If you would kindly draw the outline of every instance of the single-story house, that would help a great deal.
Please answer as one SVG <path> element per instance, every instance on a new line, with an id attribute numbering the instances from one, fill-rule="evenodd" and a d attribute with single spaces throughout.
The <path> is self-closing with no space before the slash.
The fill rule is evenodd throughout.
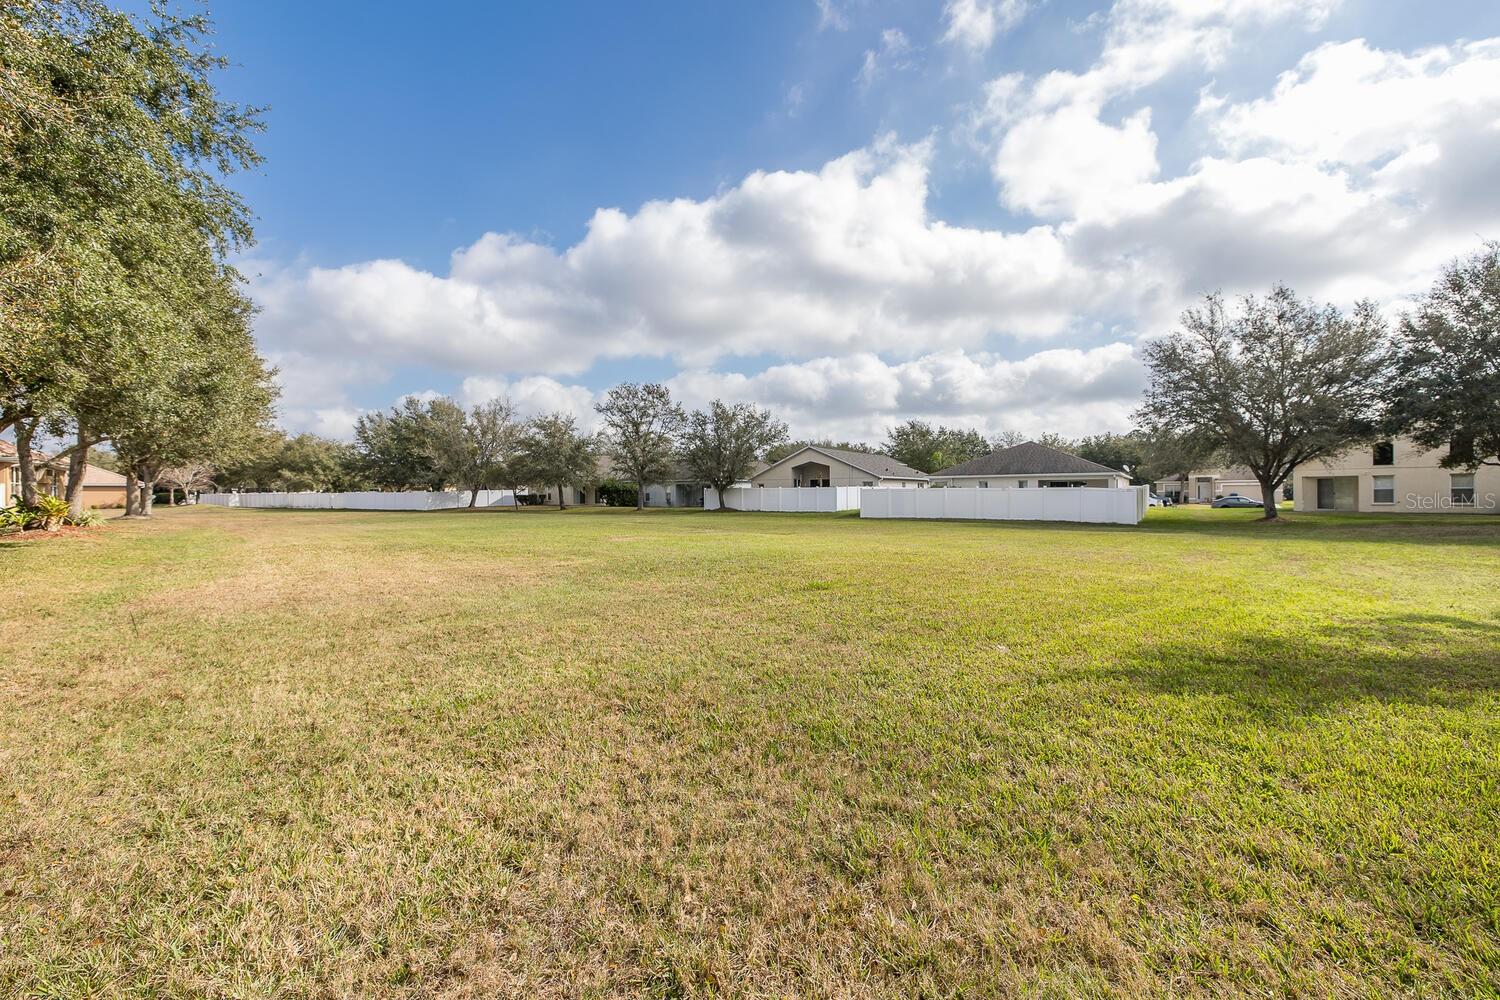
<path id="1" fill-rule="evenodd" d="M 855 487 L 922 488 L 929 484 L 929 476 L 884 454 L 860 452 L 808 444 L 751 476 L 749 482 L 752 487 Z"/>
<path id="2" fill-rule="evenodd" d="M 1482 464 L 1473 470 L 1443 468 L 1440 463 L 1447 453 L 1443 449 L 1425 450 L 1408 439 L 1397 438 L 1353 450 L 1331 459 L 1299 465 L 1293 472 L 1296 511 L 1321 511 L 1484 513 L 1500 513 L 1500 467 Z"/>
<path id="3" fill-rule="evenodd" d="M 125 504 L 127 479 L 124 475 L 91 464 L 86 467 L 83 481 L 80 487 L 81 493 L 80 498 L 83 508 L 123 508 Z"/>
<path id="4" fill-rule="evenodd" d="M 999 450 L 934 473 L 931 478 L 932 486 L 982 488 L 1065 488 L 1072 487 L 1125 488 L 1130 486 L 1130 477 L 1125 473 L 1036 442 L 1027 442 Z"/>
<path id="5" fill-rule="evenodd" d="M 22 491 L 19 452 L 12 442 L 0 439 L 0 506 L 9 506 L 15 498 L 20 498 Z M 37 471 L 38 488 L 42 493 L 60 496 L 65 490 L 66 468 L 50 461 L 41 453 L 33 450 L 32 455 Z"/>
<path id="6" fill-rule="evenodd" d="M 1247 467 L 1241 466 L 1222 469 L 1195 470 L 1183 476 L 1167 477 L 1152 484 L 1152 491 L 1177 503 L 1210 503 L 1219 497 L 1235 494 L 1262 501 L 1262 492 L 1259 482 Z"/>

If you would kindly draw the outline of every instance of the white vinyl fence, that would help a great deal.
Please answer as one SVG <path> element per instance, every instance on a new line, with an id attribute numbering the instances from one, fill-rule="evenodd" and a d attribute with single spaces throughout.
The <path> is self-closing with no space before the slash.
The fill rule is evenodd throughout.
<path id="1" fill-rule="evenodd" d="M 1124 488 L 945 488 L 910 490 L 872 488 L 862 489 L 859 505 L 861 518 L 890 518 L 1065 521 L 1095 523 L 1137 524 L 1144 518 L 1147 507 L 1147 486 Z"/>
<path id="2" fill-rule="evenodd" d="M 198 503 L 237 508 L 275 508 L 424 511 L 464 508 L 469 505 L 470 491 L 448 491 L 440 492 L 412 491 L 400 492 L 360 491 L 335 493 L 312 492 L 203 493 L 199 497 Z M 515 506 L 514 492 L 507 490 L 480 490 L 477 503 L 481 507 Z"/>
<path id="3" fill-rule="evenodd" d="M 855 487 L 736 487 L 725 491 L 724 506 L 734 510 L 770 512 L 828 512 L 859 509 L 861 488 Z M 711 488 L 704 488 L 704 507 L 708 510 L 718 509 L 720 501 L 717 491 Z"/>

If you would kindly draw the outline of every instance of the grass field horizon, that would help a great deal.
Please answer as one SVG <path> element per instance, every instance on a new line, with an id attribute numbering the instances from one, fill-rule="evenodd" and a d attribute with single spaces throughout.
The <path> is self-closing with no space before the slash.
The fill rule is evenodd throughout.
<path id="1" fill-rule="evenodd" d="M 63 539 L 0 539 L 12 609 L 0 630 L 0 994 L 22 996 L 676 997 L 1483 996 L 1500 985 L 1500 530 L 1496 518 L 1293 514 L 1279 527 L 1256 523 L 1256 511 L 1153 510 L 1141 526 L 859 520 L 854 516 L 589 509 L 420 513 L 229 510 L 185 508 Z"/>

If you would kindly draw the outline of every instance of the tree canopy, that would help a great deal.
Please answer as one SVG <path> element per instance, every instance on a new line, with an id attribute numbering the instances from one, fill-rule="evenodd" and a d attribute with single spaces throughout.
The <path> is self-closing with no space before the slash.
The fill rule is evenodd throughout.
<path id="1" fill-rule="evenodd" d="M 1145 471 L 1148 464 L 1148 445 L 1146 435 L 1139 431 L 1133 431 L 1125 434 L 1105 433 L 1082 438 L 1071 450 L 1079 457 L 1127 473 L 1136 484 L 1150 481 Z"/>
<path id="2" fill-rule="evenodd" d="M 428 402 L 424 418 L 422 449 L 435 475 L 446 484 L 469 490 L 469 507 L 477 506 L 479 491 L 497 483 L 503 476 L 502 470 L 505 463 L 513 459 L 520 446 L 523 429 L 516 419 L 514 405 L 507 399 L 496 399 L 465 410 L 449 398 L 439 397 Z"/>
<path id="3" fill-rule="evenodd" d="M 932 473 L 984 455 L 992 450 L 988 441 L 977 431 L 931 425 L 925 421 L 913 419 L 898 425 L 891 430 L 881 451 L 911 467 L 925 473 Z"/>
<path id="4" fill-rule="evenodd" d="M 1489 242 L 1481 251 L 1449 263 L 1433 287 L 1400 322 L 1387 431 L 1408 435 L 1424 448 L 1444 450 L 1443 466 L 1461 468 L 1500 464 L 1500 242 Z"/>
<path id="5" fill-rule="evenodd" d="M 270 374 L 248 338 L 250 306 L 224 256 L 251 241 L 250 211 L 223 178 L 260 160 L 251 139 L 260 128 L 259 112 L 221 99 L 212 78 L 225 64 L 203 41 L 209 26 L 202 16 L 176 16 L 160 5 L 139 20 L 94 0 L 23 0 L 0 11 L 0 43 L 4 50 L 5 100 L 0 101 L 0 431 L 13 427 L 21 445 L 42 431 L 76 438 L 66 454 L 86 457 L 89 447 L 106 440 L 149 486 L 160 469 L 193 449 L 195 460 L 218 460 L 269 414 Z M 35 496 L 34 469 L 22 467 L 23 496 Z M 149 513 L 149 487 L 131 506 L 132 513 Z M 71 462 L 72 479 L 82 476 L 84 461 Z"/>
<path id="6" fill-rule="evenodd" d="M 593 482 L 597 475 L 597 451 L 595 441 L 578 430 L 575 419 L 567 414 L 558 412 L 537 417 L 530 422 L 520 448 L 523 467 L 535 483 L 553 486 L 558 490 L 558 505 L 560 509 L 566 507 L 566 489 L 583 487 Z"/>

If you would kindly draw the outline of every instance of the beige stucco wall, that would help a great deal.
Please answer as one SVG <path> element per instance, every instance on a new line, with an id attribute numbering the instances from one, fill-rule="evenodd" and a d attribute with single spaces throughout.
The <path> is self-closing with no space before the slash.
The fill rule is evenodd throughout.
<path id="1" fill-rule="evenodd" d="M 1453 475 L 1466 472 L 1442 468 L 1439 463 L 1446 453 L 1442 450 L 1424 451 L 1408 441 L 1398 439 L 1394 444 L 1394 463 L 1387 466 L 1375 466 L 1373 448 L 1363 447 L 1334 459 L 1299 466 L 1294 472 L 1295 510 L 1317 511 L 1317 479 L 1326 478 L 1349 480 L 1338 487 L 1346 490 L 1353 485 L 1352 510 L 1370 512 L 1500 513 L 1500 467 L 1482 466 L 1473 471 L 1475 503 L 1471 505 L 1453 505 L 1450 499 Z M 1375 504 L 1373 498 L 1375 476 L 1390 475 L 1394 480 L 1395 500 L 1394 504 Z"/>
<path id="2" fill-rule="evenodd" d="M 1021 488 L 1023 484 L 1028 488 L 1036 488 L 1040 482 L 1065 480 L 1083 482 L 1086 486 L 1096 488 L 1124 488 L 1129 486 L 1129 478 L 1124 476 L 1101 477 L 1077 476 L 1032 476 L 962 476 L 935 478 L 931 485 L 972 488 L 979 487 L 981 483 L 987 483 L 989 488 Z"/>
<path id="3" fill-rule="evenodd" d="M 805 465 L 816 465 L 827 469 L 828 485 L 832 487 L 859 487 L 869 485 L 891 488 L 920 488 L 926 481 L 888 478 L 884 479 L 817 452 L 799 453 L 751 478 L 751 485 L 758 487 L 789 487 L 808 484 L 793 482 L 797 475 L 793 472 Z"/>
<path id="4" fill-rule="evenodd" d="M 86 485 L 81 488 L 81 500 L 84 507 L 107 508 L 122 508 L 125 504 L 125 490 L 123 486 L 118 487 L 108 486 L 90 486 Z"/>

